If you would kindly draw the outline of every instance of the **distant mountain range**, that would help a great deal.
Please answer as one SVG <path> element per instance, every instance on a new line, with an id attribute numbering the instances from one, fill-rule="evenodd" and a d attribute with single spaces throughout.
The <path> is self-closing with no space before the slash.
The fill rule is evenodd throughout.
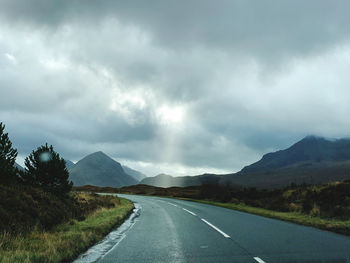
<path id="1" fill-rule="evenodd" d="M 102 152 L 96 152 L 85 157 L 75 164 L 66 159 L 66 166 L 70 173 L 70 180 L 72 180 L 75 186 L 87 185 L 119 187 L 137 184 L 145 184 L 159 187 L 190 186 L 212 183 L 228 184 L 237 187 L 277 188 L 287 186 L 291 184 L 315 184 L 350 179 L 350 139 L 345 139 L 331 140 L 320 137 L 312 136 L 308 136 L 286 149 L 266 154 L 258 161 L 245 167 L 239 172 L 225 175 L 207 174 L 192 176 L 173 177 L 165 174 L 161 174 L 154 177 L 148 177 L 142 173 L 120 164 Z M 23 168 L 16 163 L 15 166 L 22 170 Z"/>
<path id="2" fill-rule="evenodd" d="M 140 172 L 130 168 L 122 165 L 108 156 L 102 152 L 96 152 L 85 157 L 79 161 L 75 165 L 71 160 L 65 159 L 67 168 L 70 174 L 69 180 L 72 180 L 75 186 L 89 185 L 100 186 L 120 187 L 132 185 L 136 184 L 147 176 Z M 25 170 L 22 166 L 15 162 L 14 166 L 20 170 Z"/>
<path id="3" fill-rule="evenodd" d="M 102 152 L 100 151 L 89 155 L 85 157 L 79 161 L 73 166 L 69 168 L 70 178 L 73 182 L 75 186 L 89 185 L 100 186 L 120 187 L 124 186 L 133 185 L 138 183 L 138 181 L 124 171 L 120 163 L 117 162 Z"/>
<path id="4" fill-rule="evenodd" d="M 285 150 L 281 150 L 273 153 L 269 153 L 263 156 L 261 160 L 243 168 L 240 172 L 242 174 L 263 173 L 270 172 L 296 164 L 303 164 L 307 163 L 307 165 L 328 162 L 341 162 L 350 160 L 350 139 L 330 140 L 321 137 L 309 136 L 306 137 L 289 148 Z"/>
<path id="5" fill-rule="evenodd" d="M 329 140 L 321 137 L 312 136 L 308 136 L 287 149 L 264 155 L 261 160 L 245 167 L 238 173 L 223 175 L 207 174 L 196 176 L 174 177 L 166 175 L 160 175 L 143 179 L 139 184 L 145 184 L 162 187 L 181 186 L 199 185 L 209 182 L 217 182 L 223 184 L 230 184 L 234 186 L 241 187 L 275 188 L 287 186 L 291 184 L 313 184 L 350 179 L 350 139 Z"/>
<path id="6" fill-rule="evenodd" d="M 321 137 L 312 136 L 308 136 L 286 149 L 264 155 L 261 160 L 257 162 L 245 167 L 238 173 L 230 176 L 229 181 L 234 184 L 239 184 L 247 186 L 253 186 L 271 188 L 276 188 L 286 186 L 292 184 L 312 184 L 325 183 L 333 181 L 341 181 L 346 179 L 350 179 L 350 139 L 329 140 Z"/>
<path id="7" fill-rule="evenodd" d="M 178 186 L 182 187 L 213 183 L 218 182 L 222 176 L 221 175 L 207 174 L 200 175 L 196 176 L 186 176 L 176 177 L 169 175 L 163 174 L 159 174 L 159 175 L 152 177 L 148 177 L 141 180 L 139 184 L 143 184 L 148 185 L 159 187 L 169 187 Z"/>
<path id="8" fill-rule="evenodd" d="M 148 176 L 146 176 L 146 175 L 140 172 L 130 168 L 127 166 L 122 165 L 122 167 L 126 174 L 127 174 L 131 176 L 138 181 L 140 181 Z"/>

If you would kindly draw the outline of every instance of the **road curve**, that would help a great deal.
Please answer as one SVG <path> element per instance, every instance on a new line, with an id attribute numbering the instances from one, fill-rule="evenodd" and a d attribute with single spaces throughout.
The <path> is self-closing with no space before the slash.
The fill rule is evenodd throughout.
<path id="1" fill-rule="evenodd" d="M 125 234 L 124 238 L 98 262 L 102 263 L 119 262 L 170 262 L 198 262 L 202 263 L 209 262 L 251 262 L 255 263 L 290 262 L 316 263 L 316 262 L 339 263 L 350 262 L 350 238 L 340 235 L 312 228 L 218 207 L 197 203 L 173 199 L 130 195 L 121 195 L 141 205 L 141 212 L 135 224 Z"/>

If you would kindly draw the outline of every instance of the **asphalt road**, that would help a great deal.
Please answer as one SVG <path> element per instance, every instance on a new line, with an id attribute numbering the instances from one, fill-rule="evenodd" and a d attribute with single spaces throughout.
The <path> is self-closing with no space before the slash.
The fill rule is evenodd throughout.
<path id="1" fill-rule="evenodd" d="M 127 195 L 123 196 L 141 205 L 141 212 L 135 224 L 125 234 L 124 238 L 107 254 L 99 262 L 103 263 L 114 262 L 170 262 L 198 262 L 202 263 L 209 262 L 251 262 L 255 263 L 290 262 L 316 263 L 321 262 L 337 263 L 344 262 L 350 262 L 350 238 L 340 235 L 294 224 L 209 205 L 173 199 Z"/>

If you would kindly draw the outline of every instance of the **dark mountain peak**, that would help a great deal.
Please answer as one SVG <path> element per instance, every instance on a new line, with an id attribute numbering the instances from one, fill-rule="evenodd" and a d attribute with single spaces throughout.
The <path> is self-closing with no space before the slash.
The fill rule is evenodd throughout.
<path id="1" fill-rule="evenodd" d="M 90 154 L 86 156 L 78 162 L 78 163 L 82 161 L 86 161 L 90 162 L 92 161 L 96 162 L 107 161 L 111 163 L 111 162 L 116 163 L 119 165 L 120 165 L 120 163 L 116 161 L 109 156 L 103 152 L 102 151 L 98 151 Z"/>
<path id="2" fill-rule="evenodd" d="M 331 143 L 333 143 L 331 141 L 323 137 L 316 136 L 312 135 L 309 135 L 294 144 L 290 147 L 284 150 L 277 151 L 277 152 L 290 151 L 300 151 L 307 152 L 311 151 L 315 152 L 316 151 L 320 151 L 325 147 Z"/>
<path id="3" fill-rule="evenodd" d="M 92 153 L 86 156 L 87 157 L 91 157 L 89 156 L 96 157 L 105 157 L 110 158 L 108 155 L 101 151 L 97 151 L 97 152 Z"/>
<path id="4" fill-rule="evenodd" d="M 320 143 L 331 142 L 332 140 L 327 139 L 324 137 L 312 135 L 309 135 L 305 137 L 301 140 L 294 144 L 295 145 L 303 144 L 307 144 Z"/>
<path id="5" fill-rule="evenodd" d="M 309 140 L 325 140 L 325 138 L 321 136 L 312 135 L 308 135 L 301 140 L 301 141 L 306 140 L 306 141 Z"/>
<path id="6" fill-rule="evenodd" d="M 350 160 L 350 139 L 345 139 L 333 140 L 318 136 L 310 135 L 312 136 L 307 136 L 287 149 L 265 154 L 260 161 L 257 162 L 243 168 L 240 172 L 244 174 L 251 173 L 261 173 L 267 172 L 299 163 L 304 162 L 315 163 Z"/>

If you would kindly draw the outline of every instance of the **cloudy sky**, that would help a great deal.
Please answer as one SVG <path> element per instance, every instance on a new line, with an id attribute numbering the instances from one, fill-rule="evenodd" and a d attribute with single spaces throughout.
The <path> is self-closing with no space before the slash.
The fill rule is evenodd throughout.
<path id="1" fill-rule="evenodd" d="M 350 32 L 350 1 L 296 0 L 292 1 L 210 0 L 165 1 L 161 0 L 140 1 L 92 0 L 0 0 L 0 120 L 6 124 L 6 129 L 19 153 L 19 162 L 34 149 L 47 141 L 66 158 L 76 161 L 90 153 L 101 150 L 117 160 L 150 175 L 163 172 L 175 175 L 192 175 L 208 172 L 224 173 L 238 171 L 244 166 L 259 159 L 263 153 L 284 148 L 310 134 L 335 138 L 350 136 Z"/>

